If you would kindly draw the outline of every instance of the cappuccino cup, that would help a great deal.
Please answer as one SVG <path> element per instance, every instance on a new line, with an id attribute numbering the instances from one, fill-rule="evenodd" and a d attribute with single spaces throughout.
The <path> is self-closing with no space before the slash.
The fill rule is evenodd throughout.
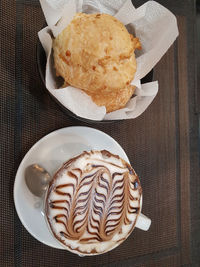
<path id="1" fill-rule="evenodd" d="M 142 203 L 142 188 L 138 177 L 131 165 L 118 156 L 111 153 L 105 150 L 93 151 L 85 152 L 69 160 L 56 172 L 51 181 L 45 197 L 45 217 L 49 228 L 52 234 L 59 243 L 66 249 L 80 256 L 89 256 L 103 254 L 119 246 L 131 233 L 135 227 L 147 231 L 151 225 L 151 220 L 141 213 Z"/>

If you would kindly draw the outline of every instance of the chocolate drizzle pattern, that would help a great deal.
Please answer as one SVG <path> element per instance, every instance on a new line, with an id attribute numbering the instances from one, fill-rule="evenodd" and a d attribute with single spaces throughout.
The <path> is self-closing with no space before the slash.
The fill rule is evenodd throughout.
<path id="1" fill-rule="evenodd" d="M 90 253 L 88 252 L 99 253 L 97 244 L 105 244 L 105 250 L 110 249 L 110 246 L 115 246 L 127 237 L 134 227 L 137 216 L 140 211 L 141 185 L 138 178 L 132 167 L 119 157 L 105 150 L 103 151 L 97 151 L 85 152 L 65 163 L 61 169 L 56 173 L 50 185 L 46 200 L 46 212 L 49 224 L 53 233 L 57 239 L 70 248 L 70 243 L 76 242 L 75 248 L 79 253 Z"/>

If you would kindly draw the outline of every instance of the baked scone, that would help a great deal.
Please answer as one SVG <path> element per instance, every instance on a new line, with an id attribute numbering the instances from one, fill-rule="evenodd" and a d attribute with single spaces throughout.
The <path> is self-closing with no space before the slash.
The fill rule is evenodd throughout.
<path id="1" fill-rule="evenodd" d="M 135 86 L 129 85 L 125 88 L 123 88 L 116 91 L 106 93 L 104 92 L 95 93 L 85 92 L 90 96 L 91 96 L 93 101 L 99 106 L 105 106 L 106 108 L 106 112 L 108 113 L 122 108 L 125 107 L 125 106 L 130 99 L 134 93 L 135 89 Z"/>
<path id="2" fill-rule="evenodd" d="M 112 16 L 107 14 L 91 14 L 77 13 L 71 22 L 57 37 L 53 43 L 54 55 L 54 59 L 56 74 L 64 78 L 65 82 L 73 86 L 84 90 L 87 94 L 92 96 L 93 101 L 98 105 L 108 102 L 107 97 L 111 98 L 122 94 L 122 99 L 127 99 L 127 101 L 121 101 L 125 104 L 122 106 L 120 99 L 116 99 L 116 103 L 114 103 L 115 99 L 112 99 L 114 104 L 112 110 L 118 109 L 124 106 L 127 103 L 131 96 L 129 86 L 134 77 L 136 70 L 136 61 L 134 51 L 135 49 L 140 47 L 140 43 L 138 39 L 129 34 L 125 27 L 122 23 Z M 105 104 L 107 111 L 109 110 L 109 105 Z M 129 94 L 129 99 L 126 98 Z M 121 93 L 123 89 L 125 92 Z"/>

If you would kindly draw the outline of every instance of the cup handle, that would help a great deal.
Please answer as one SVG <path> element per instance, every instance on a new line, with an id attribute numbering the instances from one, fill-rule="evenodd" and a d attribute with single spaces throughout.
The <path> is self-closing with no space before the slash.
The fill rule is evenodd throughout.
<path id="1" fill-rule="evenodd" d="M 140 229 L 146 231 L 150 228 L 151 223 L 151 219 L 150 219 L 141 213 L 138 217 L 136 223 L 135 227 L 139 228 Z"/>

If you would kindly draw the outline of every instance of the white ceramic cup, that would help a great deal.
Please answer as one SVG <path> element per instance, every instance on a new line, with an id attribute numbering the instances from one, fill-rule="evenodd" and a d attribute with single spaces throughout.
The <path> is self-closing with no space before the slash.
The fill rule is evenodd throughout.
<path id="1" fill-rule="evenodd" d="M 138 217 L 136 223 L 135 227 L 142 230 L 147 231 L 149 230 L 151 223 L 151 219 L 150 219 L 146 216 L 141 213 Z"/>
<path id="2" fill-rule="evenodd" d="M 90 243 L 81 244 L 82 247 L 86 246 L 83 250 L 79 249 L 79 241 L 70 237 L 70 232 L 65 232 L 66 229 L 70 229 L 71 225 L 75 225 L 70 222 L 69 226 L 66 225 L 66 215 L 59 210 L 67 210 L 70 205 L 71 198 L 69 193 L 70 191 L 62 192 L 57 193 L 57 188 L 54 192 L 57 176 L 62 182 L 58 186 L 59 190 L 61 185 L 61 188 L 75 188 L 76 182 L 73 183 L 72 181 L 77 181 L 77 176 L 69 171 L 71 176 L 67 176 L 66 171 L 70 165 L 72 161 L 82 156 L 85 157 L 84 153 L 87 154 L 91 153 L 91 157 L 96 153 L 101 155 L 99 151 L 91 152 L 84 152 L 77 157 L 70 160 L 63 165 L 57 172 L 53 177 L 52 181 L 49 186 L 48 192 L 45 198 L 45 215 L 48 226 L 50 231 L 56 240 L 66 249 L 76 254 L 83 256 L 88 255 L 86 256 L 98 255 L 109 251 L 113 249 L 122 243 L 133 231 L 135 227 L 140 229 L 146 231 L 148 230 L 151 224 L 151 220 L 147 217 L 141 213 L 142 207 L 142 202 L 143 197 L 140 192 L 140 203 L 138 203 L 138 210 L 137 215 L 134 220 L 132 216 L 128 224 L 124 225 L 124 229 L 121 233 L 117 233 L 118 237 L 115 236 L 113 240 L 109 241 L 101 241 L 97 241 L 95 245 L 89 242 Z M 56 204 L 52 204 L 52 199 L 50 200 L 51 196 L 52 188 L 54 193 L 53 203 L 55 200 Z M 109 152 L 100 151 L 108 154 L 110 155 L 104 158 L 115 156 Z M 65 184 L 67 183 L 64 177 L 70 177 L 68 181 L 69 185 Z M 55 222 L 62 225 L 61 226 L 55 227 Z M 67 200 L 63 199 L 63 195 L 67 195 Z M 105 247 L 105 243 L 110 243 L 111 245 Z M 92 175 L 87 175 L 84 179 L 87 177 L 91 177 L 94 173 L 94 171 Z M 127 231 L 127 234 L 123 235 L 123 231 Z M 73 195 L 75 190 L 70 193 Z M 85 217 L 83 217 L 83 221 L 85 221 Z M 132 167 L 129 172 L 133 170 Z M 93 230 L 91 234 L 95 233 Z M 91 248 L 93 245 L 95 249 Z M 124 164 L 128 164 L 125 161 Z M 84 191 L 84 194 L 88 191 Z M 126 228 L 130 226 L 132 228 Z M 94 252 L 91 250 L 97 250 Z M 117 237 L 120 241 L 118 242 Z M 59 219 L 57 220 L 57 215 Z M 59 218 L 64 218 L 63 220 Z M 66 212 L 69 214 L 69 211 Z M 78 221 L 79 220 L 81 222 L 79 217 Z M 132 196 L 134 197 L 134 193 Z M 87 184 L 87 182 L 84 183 Z M 56 196 L 59 195 L 59 197 Z"/>
<path id="3" fill-rule="evenodd" d="M 137 217 L 135 225 L 132 230 L 130 234 L 133 233 L 134 229 L 137 228 L 144 231 L 148 231 L 151 225 L 151 219 L 146 216 L 140 212 L 138 216 Z M 45 213 L 45 217 L 47 225 L 47 226 L 50 232 L 57 242 L 63 246 L 63 248 L 71 252 L 79 255 L 80 256 L 90 256 L 99 255 L 102 253 L 98 253 L 92 254 L 94 253 L 88 254 L 84 254 L 80 253 L 80 254 L 75 251 L 70 249 L 67 247 L 62 244 L 64 243 L 59 242 L 55 236 L 54 235 L 50 227 Z M 141 207 L 140 211 L 142 208 L 142 197 L 141 195 L 141 199 L 140 203 Z M 114 249 L 116 247 L 109 249 L 110 250 L 103 252 L 106 253 Z M 44 204 L 46 202 L 46 198 L 47 194 L 45 194 Z M 127 239 L 129 235 L 125 238 Z"/>

